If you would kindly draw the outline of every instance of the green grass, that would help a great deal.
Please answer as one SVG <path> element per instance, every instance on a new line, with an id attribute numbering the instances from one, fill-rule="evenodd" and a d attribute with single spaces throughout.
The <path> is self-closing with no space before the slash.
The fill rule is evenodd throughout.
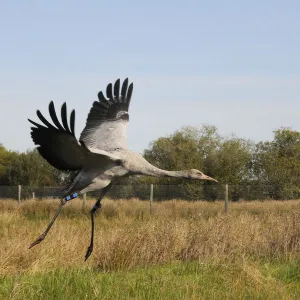
<path id="1" fill-rule="evenodd" d="M 1 278 L 0 295 L 1 299 L 44 299 L 152 299 L 264 299 L 299 299 L 300 291 L 300 264 L 294 262 L 290 264 L 285 263 L 261 264 L 246 262 L 242 264 L 214 265 L 202 264 L 195 262 L 183 263 L 179 262 L 162 266 L 143 268 L 127 271 L 102 273 L 96 270 L 88 269 L 60 269 L 36 275 L 8 275 Z"/>

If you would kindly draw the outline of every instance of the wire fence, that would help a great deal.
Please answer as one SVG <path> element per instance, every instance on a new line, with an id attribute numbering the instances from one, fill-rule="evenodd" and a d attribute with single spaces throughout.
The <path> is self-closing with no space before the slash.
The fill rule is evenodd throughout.
<path id="1" fill-rule="evenodd" d="M 225 200 L 225 185 L 218 184 L 210 185 L 200 185 L 193 184 L 189 185 L 153 185 L 153 199 L 156 201 L 161 201 L 173 199 L 179 199 L 196 201 L 199 200 L 213 201 L 218 200 Z M 296 199 L 300 198 L 300 190 L 283 190 L 271 185 L 228 185 L 228 199 L 232 201 L 247 200 L 283 199 Z M 0 186 L 0 199 L 14 199 L 18 200 L 52 198 L 60 198 L 64 195 L 62 187 L 42 187 L 20 186 Z M 129 185 L 114 185 L 106 196 L 112 199 L 124 199 L 137 198 L 143 200 L 149 200 L 151 192 L 150 184 L 134 184 Z M 99 191 L 87 193 L 87 197 L 95 198 L 99 196 Z"/>

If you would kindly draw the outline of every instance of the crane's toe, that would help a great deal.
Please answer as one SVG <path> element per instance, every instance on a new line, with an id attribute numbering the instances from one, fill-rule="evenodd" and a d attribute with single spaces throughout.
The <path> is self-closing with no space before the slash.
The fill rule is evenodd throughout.
<path id="1" fill-rule="evenodd" d="M 45 237 L 45 235 L 43 234 L 40 236 L 38 236 L 40 237 L 31 244 L 30 245 L 28 249 L 29 249 L 43 241 L 43 240 Z"/>
<path id="2" fill-rule="evenodd" d="M 90 245 L 87 250 L 86 254 L 85 255 L 85 262 L 87 260 L 93 251 L 93 245 Z"/>

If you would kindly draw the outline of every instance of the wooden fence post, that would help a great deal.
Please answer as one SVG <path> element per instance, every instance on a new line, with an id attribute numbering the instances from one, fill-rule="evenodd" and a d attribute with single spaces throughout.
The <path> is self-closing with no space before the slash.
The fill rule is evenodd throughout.
<path id="1" fill-rule="evenodd" d="M 86 202 L 86 193 L 84 193 L 83 196 L 83 201 L 82 206 L 83 212 L 85 212 Z"/>
<path id="2" fill-rule="evenodd" d="M 226 184 L 225 187 L 225 208 L 224 206 L 225 210 L 225 213 L 229 212 L 228 211 L 228 184 Z"/>
<path id="3" fill-rule="evenodd" d="M 22 204 L 21 203 L 21 185 L 18 185 L 18 205 Z"/>
<path id="4" fill-rule="evenodd" d="M 32 192 L 32 198 L 34 201 L 35 197 L 35 192 Z"/>
<path id="5" fill-rule="evenodd" d="M 152 209 L 153 195 L 153 184 L 151 184 L 150 187 L 150 214 L 152 214 Z"/>

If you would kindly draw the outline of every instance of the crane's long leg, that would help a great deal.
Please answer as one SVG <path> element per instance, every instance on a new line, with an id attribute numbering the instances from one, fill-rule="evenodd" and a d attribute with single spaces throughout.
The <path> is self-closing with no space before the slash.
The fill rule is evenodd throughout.
<path id="1" fill-rule="evenodd" d="M 30 244 L 29 249 L 43 241 L 46 236 L 53 225 L 56 219 L 60 213 L 64 205 L 69 201 L 73 199 L 78 197 L 79 196 L 75 193 L 70 196 L 67 196 L 62 199 L 60 205 L 57 210 L 49 225 L 48 226 L 45 230 L 34 242 Z"/>
<path id="2" fill-rule="evenodd" d="M 113 184 L 111 184 L 102 189 L 101 194 L 93 207 L 90 212 L 91 218 L 91 239 L 90 244 L 85 255 L 85 261 L 87 260 L 93 251 L 94 237 L 94 216 L 98 208 L 101 208 L 101 201 L 104 196 L 110 189 L 112 185 Z"/>

